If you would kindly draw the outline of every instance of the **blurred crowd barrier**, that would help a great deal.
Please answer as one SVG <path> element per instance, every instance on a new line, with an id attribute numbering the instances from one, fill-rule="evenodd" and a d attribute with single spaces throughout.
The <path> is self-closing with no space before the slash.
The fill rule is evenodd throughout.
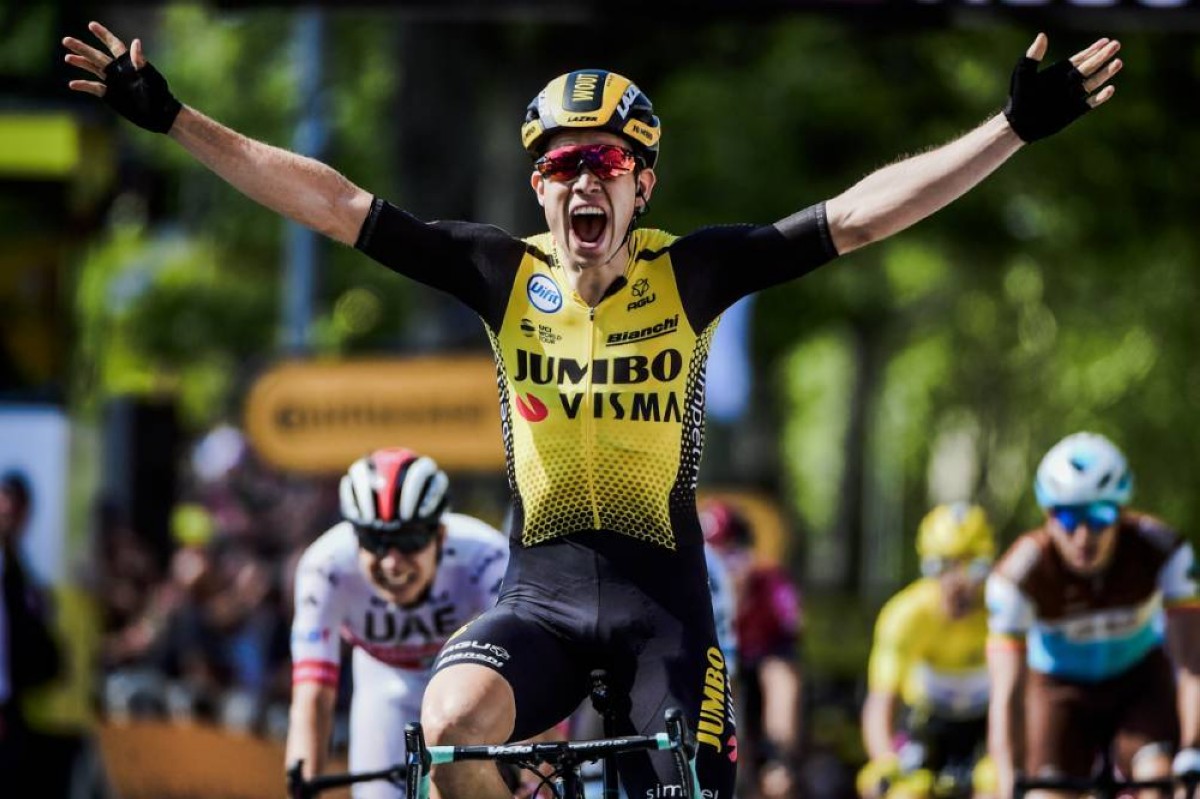
<path id="1" fill-rule="evenodd" d="M 283 795 L 284 779 L 283 772 L 284 750 L 283 743 L 211 725 L 181 724 L 157 721 L 136 721 L 131 723 L 105 722 L 98 727 L 97 738 L 112 790 L 123 799 L 180 799 L 199 796 L 222 797 L 226 799 L 254 799 Z M 348 789 L 322 794 L 333 799 L 348 799 Z M 335 759 L 330 763 L 330 772 L 345 770 L 345 760 Z"/>

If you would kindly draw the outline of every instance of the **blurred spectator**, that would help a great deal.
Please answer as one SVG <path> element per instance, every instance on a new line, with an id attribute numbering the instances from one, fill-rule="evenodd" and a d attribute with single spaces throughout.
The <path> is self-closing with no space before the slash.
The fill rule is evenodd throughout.
<path id="1" fill-rule="evenodd" d="M 162 577 L 152 549 L 133 529 L 115 506 L 104 504 L 99 509 L 98 549 L 100 564 L 96 594 L 101 603 L 101 621 L 103 633 L 101 664 L 107 671 L 127 667 L 143 658 L 153 642 L 154 628 L 148 612 Z"/>
<path id="2" fill-rule="evenodd" d="M 30 733 L 23 703 L 31 689 L 47 684 L 58 676 L 61 666 L 59 648 L 50 633 L 46 595 L 31 580 L 21 553 L 20 542 L 32 509 L 32 498 L 29 484 L 25 477 L 17 473 L 9 473 L 0 479 L 0 645 L 0 774 L 4 774 L 5 788 L 18 788 L 17 793 L 24 796 L 33 787 L 29 753 Z"/>
<path id="3" fill-rule="evenodd" d="M 736 694 L 739 706 L 739 795 L 746 798 L 776 799 L 796 795 L 801 723 L 801 678 L 796 651 L 800 633 L 799 594 L 792 580 L 780 566 L 758 560 L 755 555 L 753 534 L 748 521 L 736 508 L 724 502 L 710 501 L 700 507 L 700 519 L 706 542 L 720 556 L 733 586 L 736 610 L 734 629 L 738 650 Z"/>
<path id="4" fill-rule="evenodd" d="M 147 717 L 215 722 L 244 731 L 263 732 L 278 738 L 286 736 L 291 686 L 288 629 L 292 613 L 291 584 L 299 555 L 337 515 L 336 480 L 292 477 L 276 472 L 253 454 L 239 428 L 224 422 L 201 437 L 187 460 L 185 496 L 171 515 L 172 551 L 165 567 L 156 562 L 143 534 L 110 506 L 100 507 L 98 548 L 101 564 L 96 594 L 103 624 L 101 652 L 104 710 L 112 721 Z M 344 728 L 345 712 L 339 712 L 334 728 Z"/>

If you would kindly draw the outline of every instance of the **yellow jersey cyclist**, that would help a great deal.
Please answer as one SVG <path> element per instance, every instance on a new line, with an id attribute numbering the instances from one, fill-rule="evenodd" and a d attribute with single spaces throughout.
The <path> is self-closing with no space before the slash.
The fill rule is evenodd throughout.
<path id="1" fill-rule="evenodd" d="M 992 794 L 995 774 L 984 757 L 988 687 L 985 653 L 987 622 L 982 590 L 995 553 L 993 530 L 982 507 L 957 502 L 934 507 L 919 525 L 917 540 L 922 576 L 891 598 L 878 615 L 868 670 L 868 694 L 862 712 L 863 737 L 869 760 L 857 779 L 860 794 L 867 799 L 884 795 L 914 797 L 949 795 Z M 905 714 L 900 724 L 897 720 L 898 709 Z"/>
<path id="2" fill-rule="evenodd" d="M 746 294 L 799 277 L 832 259 L 898 232 L 952 202 L 998 168 L 1027 143 L 1049 136 L 1113 96 L 1119 42 L 1102 38 L 1067 61 L 1038 70 L 1049 43 L 1039 34 L 1014 71 L 1007 108 L 954 141 L 879 169 L 843 193 L 772 223 L 704 228 L 682 237 L 636 226 L 654 193 L 662 127 L 648 96 L 626 77 L 600 69 L 579 69 L 553 79 L 526 108 L 519 139 L 533 161 L 529 184 L 544 213 L 548 232 L 523 239 L 482 223 L 420 221 L 318 162 L 248 139 L 175 99 L 135 38 L 131 47 L 98 22 L 88 25 L 100 47 L 68 36 L 66 62 L 89 73 L 69 87 L 97 96 L 136 125 L 168 135 L 202 163 L 256 201 L 374 258 L 405 276 L 451 293 L 480 315 L 491 340 L 496 360 L 509 481 L 516 506 L 508 571 L 498 604 L 444 647 L 423 703 L 422 720 L 433 744 L 512 741 L 542 732 L 569 714 L 587 693 L 590 670 L 607 668 L 616 694 L 629 697 L 617 732 L 660 731 L 665 707 L 679 707 L 698 736 L 698 783 L 708 799 L 731 799 L 738 751 L 724 662 L 714 631 L 695 494 L 703 436 L 705 370 L 709 343 L 721 312 Z M 433 779 L 443 799 L 501 799 L 507 791 L 490 763 L 466 763 L 434 768 Z M 621 778 L 629 796 L 675 796 L 680 791 L 671 756 L 656 754 L 622 759 Z"/>
<path id="3" fill-rule="evenodd" d="M 1010 798 L 1021 752 L 1026 775 L 1088 779 L 1102 750 L 1107 748 L 1119 773 L 1137 779 L 1154 779 L 1200 771 L 1200 616 L 1193 547 L 1162 521 L 1128 508 L 1134 480 L 1123 453 L 1105 436 L 1084 432 L 1067 436 L 1048 451 L 1037 468 L 1034 491 L 1045 516 L 1042 525 L 1017 539 L 998 563 L 987 584 L 990 635 L 988 657 L 992 686 L 988 745 L 997 768 L 1000 799 Z"/>

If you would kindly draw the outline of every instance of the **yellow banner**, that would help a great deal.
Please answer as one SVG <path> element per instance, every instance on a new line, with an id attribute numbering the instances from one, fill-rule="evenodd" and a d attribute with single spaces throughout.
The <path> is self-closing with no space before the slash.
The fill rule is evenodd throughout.
<path id="1" fill-rule="evenodd" d="M 71 116 L 61 113 L 9 113 L 0 115 L 0 174 L 12 176 L 35 178 L 60 177 L 71 174 L 79 163 L 81 148 L 78 125 Z"/>
<path id="2" fill-rule="evenodd" d="M 489 355 L 319 362 L 286 362 L 266 371 L 253 385 L 246 400 L 245 429 L 258 454 L 280 469 L 309 473 L 340 472 L 361 455 L 379 447 L 402 446 L 433 457 L 443 469 L 481 471 L 501 469 L 504 465 L 495 365 Z"/>

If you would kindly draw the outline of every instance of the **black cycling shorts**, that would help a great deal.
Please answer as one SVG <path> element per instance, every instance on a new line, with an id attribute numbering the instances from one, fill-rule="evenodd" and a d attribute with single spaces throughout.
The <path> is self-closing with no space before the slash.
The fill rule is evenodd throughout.
<path id="1" fill-rule="evenodd" d="M 604 668 L 614 702 L 612 735 L 652 734 L 664 731 L 664 711 L 672 706 L 680 709 L 698 737 L 697 774 L 706 798 L 732 799 L 737 757 L 735 722 L 725 662 L 716 639 L 702 547 L 697 546 L 673 552 L 612 532 L 590 530 L 531 547 L 514 547 L 498 604 L 468 625 L 444 646 L 434 666 L 436 672 L 463 663 L 490 666 L 512 686 L 517 707 L 513 742 L 541 733 L 570 716 L 589 695 L 591 671 Z M 624 755 L 617 760 L 621 780 L 629 799 L 684 796 L 670 752 Z"/>

